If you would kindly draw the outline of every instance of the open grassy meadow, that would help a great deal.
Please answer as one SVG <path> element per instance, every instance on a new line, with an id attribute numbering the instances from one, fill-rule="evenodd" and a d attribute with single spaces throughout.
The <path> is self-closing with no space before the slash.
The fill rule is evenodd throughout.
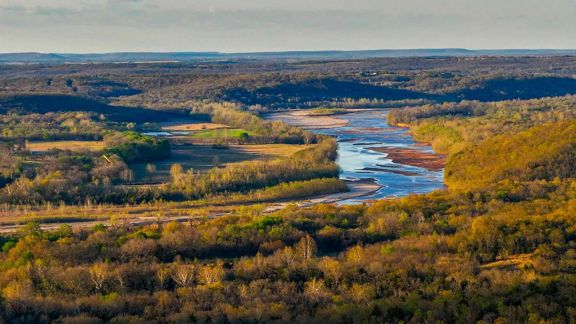
<path id="1" fill-rule="evenodd" d="M 161 124 L 162 130 L 165 131 L 178 131 L 176 132 L 184 131 L 182 132 L 191 131 L 202 131 L 206 130 L 225 129 L 230 127 L 222 124 L 212 123 L 196 123 L 166 122 Z"/>
<path id="2" fill-rule="evenodd" d="M 251 160 L 268 160 L 278 158 L 288 157 L 299 151 L 311 147 L 306 145 L 278 144 L 254 145 L 231 145 L 226 149 L 218 149 L 214 148 L 210 145 L 201 145 L 183 144 L 172 146 L 172 153 L 169 159 L 153 163 L 157 170 L 152 174 L 146 172 L 147 163 L 132 164 L 131 169 L 133 170 L 136 182 L 141 183 L 160 183 L 167 182 L 170 177 L 170 167 L 174 164 L 179 162 L 185 170 L 190 169 L 200 171 L 205 171 L 215 166 L 224 166 L 231 163 L 236 163 Z"/>
<path id="3" fill-rule="evenodd" d="M 246 130 L 240 129 L 213 129 L 209 130 L 205 130 L 193 133 L 189 136 L 194 139 L 219 139 L 236 138 L 240 138 L 244 132 L 245 133 L 250 136 L 256 135 L 254 133 Z"/>
<path id="4" fill-rule="evenodd" d="M 66 150 L 77 151 L 87 150 L 92 151 L 99 151 L 104 149 L 105 145 L 103 141 L 48 141 L 46 142 L 31 142 L 27 143 L 27 148 L 32 152 L 45 152 L 54 149 Z"/>

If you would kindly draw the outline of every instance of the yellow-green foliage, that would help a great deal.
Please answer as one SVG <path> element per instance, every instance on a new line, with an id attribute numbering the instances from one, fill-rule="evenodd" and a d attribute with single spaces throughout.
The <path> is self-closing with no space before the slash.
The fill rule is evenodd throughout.
<path id="1" fill-rule="evenodd" d="M 442 124 L 426 122 L 421 123 L 413 128 L 414 138 L 419 141 L 430 143 L 436 152 L 445 154 L 450 152 L 451 148 L 457 143 L 463 142 L 462 136 L 459 131 Z"/>
<path id="2" fill-rule="evenodd" d="M 486 187 L 505 179 L 513 181 L 546 179 L 550 180 L 556 177 L 563 178 L 569 178 L 575 176 L 576 156 L 576 122 L 547 123 L 516 134 L 506 134 L 493 137 L 476 146 L 472 146 L 459 153 L 450 156 L 446 169 L 446 182 L 452 190 L 470 190 Z"/>
<path id="3" fill-rule="evenodd" d="M 440 105 L 431 105 L 391 110 L 388 117 L 389 124 L 398 124 L 409 125 L 414 136 L 418 140 L 430 143 L 437 152 L 446 154 L 457 153 L 470 144 L 479 143 L 495 135 L 521 131 L 548 122 L 557 122 L 575 119 L 576 103 L 576 96 L 565 96 L 567 97 L 549 98 L 521 101 L 506 101 L 487 103 L 464 101 L 460 103 L 447 103 Z"/>
<path id="4" fill-rule="evenodd" d="M 347 110 L 342 108 L 341 108 L 320 107 L 309 111 L 309 115 L 318 116 L 325 116 L 343 114 L 347 112 Z"/>

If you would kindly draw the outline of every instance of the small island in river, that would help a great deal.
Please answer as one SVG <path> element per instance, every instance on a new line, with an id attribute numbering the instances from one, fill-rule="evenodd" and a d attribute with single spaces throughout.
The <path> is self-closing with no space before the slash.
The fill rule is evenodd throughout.
<path id="1" fill-rule="evenodd" d="M 446 161 L 444 156 L 437 154 L 409 148 L 397 147 L 372 147 L 371 150 L 378 152 L 387 154 L 387 157 L 395 163 L 423 168 L 430 171 L 439 171 L 443 170 Z"/>

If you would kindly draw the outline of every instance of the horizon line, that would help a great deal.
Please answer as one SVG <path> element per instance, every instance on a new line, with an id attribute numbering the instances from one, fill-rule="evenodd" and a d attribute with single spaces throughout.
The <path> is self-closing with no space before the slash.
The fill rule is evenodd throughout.
<path id="1" fill-rule="evenodd" d="M 475 48 L 453 47 L 424 47 L 420 48 L 383 48 L 361 49 L 332 49 L 310 50 L 306 49 L 280 50 L 234 51 L 202 50 L 180 51 L 174 51 L 168 50 L 164 51 L 150 50 L 136 50 L 132 51 L 128 50 L 112 51 L 63 52 L 55 51 L 26 51 L 0 52 L 0 55 L 19 54 L 38 54 L 73 55 L 93 55 L 116 54 L 138 54 L 142 53 L 151 54 L 220 54 L 224 55 L 245 54 L 292 53 L 335 53 L 358 52 L 396 51 L 431 51 L 444 50 L 478 52 L 479 51 L 576 51 L 576 48 Z"/>

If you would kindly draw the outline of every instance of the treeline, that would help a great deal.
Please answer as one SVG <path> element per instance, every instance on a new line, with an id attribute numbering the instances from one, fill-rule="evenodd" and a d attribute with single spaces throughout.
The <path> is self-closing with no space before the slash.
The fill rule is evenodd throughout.
<path id="1" fill-rule="evenodd" d="M 21 160 L 12 155 L 12 147 L 11 143 L 4 143 L 0 142 L 0 188 L 1 188 L 18 178 L 23 170 Z"/>
<path id="2" fill-rule="evenodd" d="M 150 201 L 199 199 L 221 194 L 236 193 L 248 193 L 253 190 L 274 186 L 286 182 L 338 177 L 339 167 L 335 162 L 337 145 L 334 139 L 324 138 L 311 148 L 298 152 L 290 158 L 239 163 L 222 168 L 214 168 L 205 173 L 183 170 L 181 166 L 175 164 L 171 170 L 172 182 L 161 187 L 127 186 L 133 179 L 132 171 L 128 168 L 127 163 L 150 158 L 156 159 L 164 152 L 170 153 L 161 140 L 134 133 L 120 133 L 111 138 L 106 137 L 112 147 L 103 153 L 56 151 L 49 155 L 42 156 L 39 162 L 42 168 L 29 169 L 14 179 L 7 180 L 0 190 L 0 202 L 11 204 L 28 204 L 37 205 L 49 202 L 56 204 L 63 202 L 67 204 L 101 203 L 124 204 L 136 204 Z M 333 187 L 327 186 L 320 191 L 331 192 Z M 295 193 L 286 192 L 285 198 L 291 198 Z M 270 189 L 265 195 L 271 195 L 274 189 Z M 309 183 L 313 191 L 314 183 Z"/>
<path id="3" fill-rule="evenodd" d="M 53 140 L 98 140 L 103 138 L 107 131 L 117 129 L 125 129 L 124 125 L 110 123 L 105 125 L 105 116 L 94 113 L 83 112 L 57 113 L 52 112 L 44 114 L 17 114 L 15 113 L 3 115 L 0 114 L 0 136 L 5 139 Z"/>
<path id="4" fill-rule="evenodd" d="M 286 182 L 273 186 L 242 193 L 218 194 L 209 196 L 194 202 L 194 206 L 211 206 L 237 204 L 274 202 L 286 200 L 309 198 L 321 195 L 325 195 L 343 192 L 347 192 L 349 190 L 345 182 L 336 178 L 318 178 L 310 180 Z"/>
<path id="5" fill-rule="evenodd" d="M 337 147 L 336 140 L 324 136 L 315 146 L 298 152 L 288 158 L 269 161 L 253 161 L 229 165 L 224 168 L 214 168 L 205 173 L 196 173 L 190 170 L 185 171 L 178 165 L 173 166 L 171 171 L 172 181 L 167 187 L 167 191 L 179 195 L 184 195 L 187 199 L 200 198 L 207 195 L 225 192 L 244 192 L 254 189 L 277 185 L 283 182 L 307 180 L 318 178 L 337 178 L 339 173 L 339 167 L 335 162 Z"/>
<path id="6" fill-rule="evenodd" d="M 551 181 L 555 179 L 565 180 L 576 176 L 576 121 L 567 121 L 556 123 L 546 123 L 518 133 L 508 133 L 492 137 L 449 157 L 445 173 L 446 183 L 451 189 L 470 190 L 497 185 L 500 181 L 516 182 L 542 180 Z"/>
<path id="7" fill-rule="evenodd" d="M 389 112 L 388 117 L 388 122 L 392 125 L 409 125 L 421 119 L 436 117 L 465 116 L 463 117 L 478 116 L 484 114 L 487 107 L 479 102 L 470 102 L 464 101 L 459 103 L 445 103 L 441 105 L 424 105 L 416 107 L 400 109 L 394 109 Z"/>
<path id="8" fill-rule="evenodd" d="M 57 204 L 61 202 L 73 204 L 78 204 L 90 201 L 100 200 L 114 190 L 114 185 L 129 182 L 132 176 L 130 170 L 124 161 L 119 156 L 111 155 L 104 158 L 98 153 L 81 153 L 66 151 L 57 151 L 52 154 L 40 157 L 38 161 L 40 166 L 36 168 L 28 168 L 15 178 L 0 188 L 0 202 L 11 204 L 41 204 L 48 202 Z"/>
<path id="9" fill-rule="evenodd" d="M 4 153 L 0 159 L 0 199 L 1 203 L 18 204 L 41 204 L 45 202 L 79 204 L 89 201 L 112 202 L 119 202 L 122 196 L 135 195 L 136 190 L 116 187 L 120 185 L 130 183 L 133 179 L 133 175 L 127 164 L 142 161 L 147 162 L 166 158 L 170 156 L 170 146 L 168 141 L 144 135 L 134 132 L 107 132 L 104 138 L 107 148 L 102 151 L 91 152 L 87 150 L 77 152 L 66 150 L 52 150 L 44 154 L 29 157 L 24 149 L 14 152 L 13 144 L 9 142 L 0 149 Z M 27 165 L 24 159 L 28 160 Z"/>
<path id="10" fill-rule="evenodd" d="M 264 106 L 270 108 L 300 108 L 315 107 L 336 103 L 348 107 L 362 105 L 374 106 L 393 101 L 432 101 L 436 102 L 468 100 L 488 101 L 538 98 L 548 96 L 559 96 L 576 93 L 576 82 L 573 77 L 575 73 L 573 57 L 552 56 L 548 57 L 526 57 L 408 58 L 391 58 L 329 61 L 285 62 L 263 60 L 235 62 L 234 66 L 220 62 L 159 64 L 131 64 L 124 66 L 105 64 L 62 66 L 23 66 L 4 68 L 0 75 L 0 94 L 43 94 L 76 96 L 135 107 L 173 107 L 188 101 L 233 102 L 248 106 Z M 122 110 L 122 116 L 129 116 L 129 111 Z M 142 114 L 133 114 L 132 118 L 140 118 Z M 40 102 L 47 102 L 51 99 L 45 97 Z M 39 103 L 27 98 L 27 102 Z M 83 102 L 87 106 L 94 103 Z"/>
<path id="11" fill-rule="evenodd" d="M 314 148 L 299 154 L 290 159 L 239 164 L 223 168 L 215 168 L 204 175 L 183 169 L 172 184 L 161 188 L 135 187 L 126 186 L 133 180 L 133 175 L 127 164 L 167 159 L 171 153 L 169 140 L 145 135 L 129 130 L 154 126 L 150 124 L 115 123 L 107 120 L 107 116 L 76 112 L 39 114 L 26 116 L 13 114 L 4 116 L 15 128 L 24 129 L 17 121 L 30 120 L 29 131 L 18 133 L 32 139 L 35 135 L 31 131 L 46 128 L 49 135 L 41 135 L 52 139 L 83 139 L 87 136 L 103 139 L 106 149 L 101 152 L 74 152 L 53 150 L 44 154 L 30 157 L 35 161 L 25 169 L 25 173 L 20 172 L 19 166 L 26 154 L 25 150 L 4 157 L 1 165 L 3 173 L 0 183 L 0 201 L 4 203 L 21 204 L 41 204 L 45 202 L 75 204 L 82 204 L 88 201 L 100 203 L 138 203 L 159 200 L 197 199 L 220 194 L 249 191 L 277 185 L 285 182 L 337 177 L 339 170 L 334 162 L 336 151 L 335 141 L 327 138 L 321 138 L 311 133 L 281 122 L 266 121 L 234 104 L 205 104 L 179 109 L 182 114 L 186 111 L 190 116 L 207 116 L 214 121 L 250 131 L 252 135 L 246 137 L 242 142 L 318 144 Z M 16 135 L 10 128 L 5 128 L 5 134 Z M 324 191 L 332 190 L 324 187 Z"/>
<path id="12" fill-rule="evenodd" d="M 511 202 L 502 199 L 443 192 L 378 202 L 372 205 L 342 206 L 320 205 L 308 208 L 289 207 L 273 214 L 263 214 L 261 207 L 239 209 L 234 215 L 184 224 L 174 222 L 133 228 L 119 225 L 74 231 L 65 225 L 54 231 L 41 231 L 37 224 L 29 224 L 14 235 L 0 235 L 0 286 L 2 293 L 0 315 L 8 321 L 101 321 L 124 322 L 128 321 L 319 322 L 341 323 L 360 322 L 526 322 L 530 321 L 567 322 L 574 316 L 576 287 L 574 283 L 576 243 L 571 230 L 576 224 L 573 216 L 576 197 L 570 189 L 575 183 L 571 181 L 560 187 L 547 200 Z"/>
<path id="13" fill-rule="evenodd" d="M 477 117 L 488 115 L 486 117 L 495 122 L 508 122 L 517 121 L 526 122 L 530 121 L 534 122 L 555 121 L 574 118 L 574 112 L 576 104 L 576 97 L 572 96 L 567 96 L 563 97 L 545 98 L 530 100 L 523 100 L 503 101 L 487 103 L 476 101 L 462 101 L 458 103 L 445 103 L 437 105 L 427 105 L 391 110 L 388 116 L 388 120 L 392 125 L 403 124 L 413 124 L 423 119 L 433 118 L 468 117 Z"/>
<path id="14" fill-rule="evenodd" d="M 182 117 L 178 111 L 171 110 L 159 111 L 151 109 L 144 109 L 137 107 L 132 108 L 120 106 L 113 106 L 109 105 L 107 100 L 101 99 L 97 100 L 86 96 L 41 91 L 29 93 L 21 90 L 14 93 L 7 94 L 0 92 L 0 115 L 13 114 L 25 115 L 30 114 L 71 113 L 77 112 L 92 113 L 105 116 L 107 120 L 119 123 L 135 123 L 142 124 L 148 122 L 168 121 L 175 118 Z"/>
<path id="15" fill-rule="evenodd" d="M 520 101 L 520 100 L 489 103 L 473 102 L 465 101 L 458 104 L 449 103 L 440 105 L 406 108 L 395 110 L 391 110 L 388 117 L 391 124 L 406 124 L 410 127 L 415 139 L 430 143 L 435 150 L 440 153 L 454 153 L 463 149 L 469 144 L 476 144 L 495 135 L 507 133 L 515 133 L 548 122 L 557 122 L 576 119 L 576 97 L 572 96 L 548 98 Z"/>
<path id="16" fill-rule="evenodd" d="M 206 114 L 210 116 L 212 122 L 227 125 L 233 128 L 243 129 L 255 133 L 248 140 L 255 143 L 277 143 L 300 144 L 311 144 L 317 142 L 317 136 L 312 133 L 287 124 L 281 121 L 268 121 L 264 120 L 257 115 L 249 111 L 245 106 L 229 103 L 210 103 L 188 102 L 183 105 L 189 110 L 191 115 Z"/>
<path id="17" fill-rule="evenodd" d="M 147 162 L 161 160 L 168 158 L 171 154 L 170 144 L 168 140 L 150 136 L 146 136 L 136 132 L 130 131 L 125 132 L 119 132 L 108 135 L 104 138 L 108 153 L 118 155 L 127 163 Z"/>

